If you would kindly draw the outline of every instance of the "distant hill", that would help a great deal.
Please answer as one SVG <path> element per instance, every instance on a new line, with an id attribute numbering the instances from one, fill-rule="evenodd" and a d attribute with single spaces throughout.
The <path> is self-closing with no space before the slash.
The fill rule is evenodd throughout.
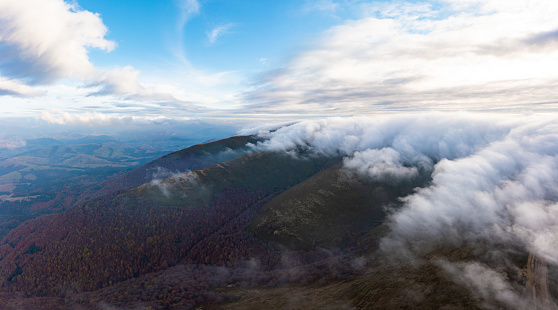
<path id="1" fill-rule="evenodd" d="M 80 136 L 77 138 L 44 138 L 28 139 L 24 146 L 13 150 L 16 154 L 0 161 L 0 238 L 5 237 L 8 232 L 25 221 L 46 214 L 57 213 L 94 197 L 99 197 L 108 193 L 137 186 L 149 181 L 153 178 L 163 178 L 177 172 L 199 169 L 223 160 L 235 157 L 246 152 L 244 147 L 250 138 L 242 137 L 194 146 L 168 155 L 171 145 L 183 143 L 187 145 L 196 139 L 189 140 L 173 137 L 162 137 L 158 144 L 161 149 L 156 151 L 153 145 L 147 145 L 141 140 L 135 143 L 124 143 L 105 135 Z M 173 141 L 166 144 L 165 139 Z"/>

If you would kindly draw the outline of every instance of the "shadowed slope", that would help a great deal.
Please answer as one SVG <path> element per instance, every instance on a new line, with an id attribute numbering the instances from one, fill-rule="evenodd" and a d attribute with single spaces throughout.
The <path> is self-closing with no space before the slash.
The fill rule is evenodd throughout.
<path id="1" fill-rule="evenodd" d="M 0 279 L 3 290 L 15 290 L 35 294 L 64 296 L 69 293 L 97 289 L 139 275 L 163 269 L 176 264 L 189 253 L 193 246 L 212 236 L 227 223 L 234 220 L 265 197 L 288 188 L 301 182 L 324 168 L 339 162 L 339 159 L 300 160 L 284 154 L 262 152 L 250 154 L 194 172 L 195 180 L 171 177 L 163 180 L 157 185 L 147 184 L 118 195 L 109 195 L 62 213 L 27 222 L 10 233 L 0 244 Z M 210 262 L 221 264 L 251 258 L 250 248 L 242 253 L 224 252 L 229 246 L 196 256 L 199 263 Z M 167 192 L 161 191 L 161 186 L 167 186 Z"/>
<path id="2" fill-rule="evenodd" d="M 395 186 L 374 182 L 345 169 L 340 164 L 323 171 L 284 192 L 261 208 L 251 224 L 250 229 L 255 235 L 267 241 L 272 241 L 291 249 L 303 249 L 308 250 L 316 246 L 329 248 L 336 247 L 341 247 L 354 242 L 356 237 L 362 232 L 369 230 L 382 223 L 385 216 L 385 208 L 392 204 L 399 204 L 399 198 L 411 193 L 415 186 L 423 186 L 429 180 L 425 177 Z"/>

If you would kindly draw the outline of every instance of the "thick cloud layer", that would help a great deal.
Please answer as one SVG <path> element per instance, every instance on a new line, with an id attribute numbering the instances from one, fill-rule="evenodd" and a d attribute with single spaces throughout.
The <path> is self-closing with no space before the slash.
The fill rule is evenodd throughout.
<path id="1" fill-rule="evenodd" d="M 513 119 L 465 114 L 453 114 L 434 113 L 428 114 L 389 116 L 370 118 L 333 118 L 315 121 L 308 121 L 285 127 L 273 132 L 260 130 L 259 135 L 268 139 L 255 147 L 275 151 L 284 151 L 295 155 L 298 149 L 305 148 L 317 155 L 345 156 L 345 167 L 354 169 L 374 179 L 384 180 L 388 177 L 393 179 L 414 177 L 421 172 L 431 172 L 434 168 L 434 164 L 444 159 L 452 160 L 469 156 L 480 151 L 491 143 L 504 138 L 519 123 L 519 119 Z"/>
<path id="2" fill-rule="evenodd" d="M 271 71 L 258 82 L 261 87 L 246 93 L 245 98 L 251 109 L 275 113 L 312 113 L 328 111 L 348 115 L 382 111 L 467 110 L 471 111 L 492 110 L 516 111 L 523 109 L 543 111 L 556 108 L 554 94 L 558 76 L 547 67 L 556 65 L 556 50 L 558 22 L 555 17 L 558 12 L 558 3 L 545 0 L 482 0 L 369 1 L 333 1 L 327 7 L 333 14 L 347 10 L 357 12 L 361 17 L 331 28 L 314 47 L 292 58 L 283 69 Z"/>
<path id="3" fill-rule="evenodd" d="M 442 235 L 454 240 L 474 240 L 480 238 L 503 238 L 517 237 L 523 242 L 526 249 L 554 263 L 558 263 L 558 219 L 557 215 L 558 185 L 558 127 L 554 118 L 550 117 L 541 118 L 530 117 L 515 126 L 504 136 L 494 140 L 483 148 L 464 157 L 453 160 L 445 158 L 434 166 L 433 181 L 430 187 L 419 190 L 416 194 L 406 198 L 405 208 L 393 217 L 393 227 L 399 237 L 413 241 L 418 248 L 424 242 L 418 242 L 420 238 L 438 236 Z"/>
<path id="4" fill-rule="evenodd" d="M 555 115 L 509 116 L 482 116 L 471 114 L 418 114 L 369 118 L 338 118 L 303 122 L 282 128 L 274 132 L 260 132 L 269 139 L 253 147 L 261 149 L 288 152 L 295 155 L 302 149 L 309 150 L 311 154 L 345 157 L 344 165 L 376 180 L 394 182 L 412 178 L 421 172 L 432 173 L 432 183 L 403 199 L 405 205 L 390 217 L 392 232 L 382 243 L 384 250 L 396 250 L 403 254 L 424 253 L 442 244 L 474 244 L 479 241 L 501 243 L 510 242 L 551 263 L 558 264 L 558 120 Z M 476 264 L 460 265 L 444 263 L 442 267 L 450 273 L 464 273 L 458 282 L 467 283 L 472 289 L 487 292 L 483 288 L 487 278 L 494 280 L 489 290 L 498 291 L 500 302 L 513 305 L 514 299 L 507 286 L 499 284 L 502 276 L 488 267 Z"/>

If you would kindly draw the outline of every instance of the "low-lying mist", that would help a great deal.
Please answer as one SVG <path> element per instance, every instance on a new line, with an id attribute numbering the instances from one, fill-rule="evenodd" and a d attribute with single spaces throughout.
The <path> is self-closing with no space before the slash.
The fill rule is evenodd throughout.
<path id="1" fill-rule="evenodd" d="M 259 130 L 258 135 L 266 140 L 251 146 L 257 150 L 282 151 L 298 157 L 303 149 L 305 156 L 344 156 L 344 166 L 372 179 L 393 184 L 416 177 L 422 173 L 427 173 L 433 177 L 429 185 L 402 199 L 404 206 L 392 213 L 388 220 L 391 231 L 381 242 L 381 249 L 418 262 L 418 257 L 444 245 L 456 247 L 478 243 L 507 245 L 518 247 L 543 261 L 558 264 L 558 120 L 552 115 L 508 116 L 481 115 L 462 113 L 432 113 L 365 118 L 335 118 L 297 123 L 272 132 Z M 456 282 L 465 283 L 481 300 L 490 291 L 497 291 L 493 298 L 506 305 L 513 305 L 518 298 L 501 274 L 480 262 L 451 263 L 447 261 L 436 261 L 448 275 L 461 274 L 453 278 Z M 498 256 L 501 261 L 506 261 L 504 252 L 493 250 L 492 257 Z M 481 284 L 492 279 L 492 285 Z"/>

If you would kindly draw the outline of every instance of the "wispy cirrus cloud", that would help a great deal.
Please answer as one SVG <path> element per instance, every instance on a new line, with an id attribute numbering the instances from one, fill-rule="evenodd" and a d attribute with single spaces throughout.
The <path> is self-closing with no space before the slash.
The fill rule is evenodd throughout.
<path id="1" fill-rule="evenodd" d="M 196 0 L 176 0 L 176 4 L 180 11 L 179 13 L 179 17 L 177 21 L 177 28 L 181 31 L 189 19 L 193 17 L 194 15 L 198 14 L 201 7 L 200 3 Z"/>
<path id="2" fill-rule="evenodd" d="M 206 33 L 207 35 L 208 41 L 210 44 L 214 44 L 220 37 L 230 32 L 230 30 L 236 25 L 233 23 L 226 23 L 228 24 L 220 25 L 215 27 L 210 31 Z"/>
<path id="3" fill-rule="evenodd" d="M 184 38 L 185 34 L 184 30 L 187 22 L 192 18 L 198 14 L 201 8 L 200 3 L 196 0 L 175 0 L 175 4 L 178 9 L 178 17 L 176 21 L 176 30 L 175 37 L 170 44 L 170 51 L 183 65 L 190 66 L 190 64 L 186 55 L 184 47 Z"/>
<path id="4" fill-rule="evenodd" d="M 316 12 L 320 12 L 328 14 L 335 14 L 336 12 L 341 6 L 340 4 L 332 0 L 321 0 L 317 1 L 307 1 L 307 2 L 303 7 L 303 12 L 305 13 Z"/>

